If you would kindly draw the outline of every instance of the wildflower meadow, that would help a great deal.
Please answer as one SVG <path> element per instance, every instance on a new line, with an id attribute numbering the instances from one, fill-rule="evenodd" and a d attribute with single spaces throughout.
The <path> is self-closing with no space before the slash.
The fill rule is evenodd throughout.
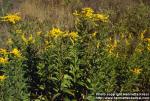
<path id="1" fill-rule="evenodd" d="M 96 93 L 145 93 L 150 94 L 150 4 L 149 0 L 95 0 L 28 0 L 2 0 L 0 3 L 0 75 L 0 101 L 107 101 L 105 100 L 100 100 L 96 99 Z M 149 101 L 150 99 L 140 100 L 131 100 L 132 101 Z M 109 100 L 112 101 L 123 101 L 121 100 Z"/>

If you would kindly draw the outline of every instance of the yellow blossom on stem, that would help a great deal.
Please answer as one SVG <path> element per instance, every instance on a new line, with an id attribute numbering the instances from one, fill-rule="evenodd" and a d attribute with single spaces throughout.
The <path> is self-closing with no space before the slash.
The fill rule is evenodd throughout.
<path id="1" fill-rule="evenodd" d="M 78 19 L 76 21 L 77 24 L 80 20 L 80 18 L 82 18 L 86 20 L 89 20 L 94 22 L 99 21 L 104 22 L 108 22 L 109 20 L 109 16 L 105 14 L 99 13 L 94 13 L 94 11 L 92 8 L 86 7 L 88 8 L 82 8 L 82 11 L 79 13 L 76 11 L 72 14 L 78 17 Z M 96 22 L 95 25 L 97 26 Z M 78 22 L 78 20 L 79 20 L 79 21 Z"/>
<path id="2" fill-rule="evenodd" d="M 27 44 L 28 42 L 28 40 L 26 39 L 24 34 L 22 34 L 21 37 L 23 41 Z"/>
<path id="3" fill-rule="evenodd" d="M 42 31 L 39 31 L 35 34 L 39 36 L 42 34 Z"/>
<path id="4" fill-rule="evenodd" d="M 2 49 L 1 47 L 0 52 L 0 54 L 6 55 L 8 53 L 6 49 Z"/>
<path id="5" fill-rule="evenodd" d="M 111 41 L 113 39 L 109 38 L 110 43 L 111 44 L 107 45 L 107 49 L 105 49 L 109 52 L 107 53 L 113 54 L 113 52 L 117 46 L 117 40 L 114 40 L 114 42 L 112 44 Z"/>
<path id="6" fill-rule="evenodd" d="M 140 37 L 141 41 L 142 40 L 144 39 L 144 35 L 147 30 L 143 30 L 145 31 L 141 32 Z"/>
<path id="7" fill-rule="evenodd" d="M 108 22 L 108 18 L 110 17 L 103 14 L 94 14 L 93 17 L 96 21 L 98 20 L 104 22 Z"/>
<path id="8" fill-rule="evenodd" d="M 76 39 L 80 36 L 78 36 L 78 32 L 72 32 L 67 35 L 69 36 L 71 41 L 73 44 L 74 46 L 74 42 L 78 40 Z"/>
<path id="9" fill-rule="evenodd" d="M 75 42 L 79 36 L 78 33 L 78 32 L 73 32 L 69 33 L 69 35 Z"/>
<path id="10" fill-rule="evenodd" d="M 35 41 L 35 40 L 32 35 L 31 33 L 29 38 L 28 39 L 29 44 L 30 43 L 34 43 Z"/>
<path id="11" fill-rule="evenodd" d="M 18 29 L 16 31 L 17 35 L 18 34 L 22 33 L 22 30 Z"/>
<path id="12" fill-rule="evenodd" d="M 69 36 L 69 32 L 67 31 L 65 31 L 63 35 L 63 37 L 68 37 Z"/>
<path id="13" fill-rule="evenodd" d="M 16 48 L 15 48 L 9 53 L 11 53 L 17 57 L 21 57 L 21 52 Z"/>
<path id="14" fill-rule="evenodd" d="M 91 18 L 93 17 L 93 14 L 94 12 L 92 8 L 83 8 L 82 10 L 82 14 L 84 17 Z"/>
<path id="15" fill-rule="evenodd" d="M 77 11 L 76 9 L 75 12 L 72 14 L 75 16 L 79 16 L 80 15 Z"/>
<path id="16" fill-rule="evenodd" d="M 129 40 L 126 38 L 125 41 L 126 45 L 129 46 L 130 44 Z"/>
<path id="17" fill-rule="evenodd" d="M 1 16 L 2 21 L 10 22 L 11 23 L 15 24 L 16 22 L 21 20 L 21 16 L 20 18 L 19 13 L 14 13 L 16 14 L 7 14 L 6 16 L 2 17 Z"/>
<path id="18" fill-rule="evenodd" d="M 96 46 L 96 48 L 99 48 L 100 46 L 100 42 L 98 42 Z"/>
<path id="19" fill-rule="evenodd" d="M 148 44 L 147 49 L 148 50 L 150 51 L 150 44 Z"/>
<path id="20" fill-rule="evenodd" d="M 145 38 L 144 41 L 148 41 L 146 42 L 150 43 L 150 38 Z"/>
<path id="21" fill-rule="evenodd" d="M 31 33 L 28 39 L 27 39 L 23 33 L 21 37 L 23 41 L 24 43 L 25 41 L 25 44 L 31 43 L 35 43 L 35 39 L 33 37 Z"/>
<path id="22" fill-rule="evenodd" d="M 56 28 L 52 28 L 52 29 L 49 33 L 50 36 L 55 38 L 59 37 L 63 35 L 63 33 L 60 29 Z"/>
<path id="23" fill-rule="evenodd" d="M 131 68 L 132 73 L 137 74 L 135 75 L 139 75 L 141 72 L 143 70 L 137 67 L 136 67 L 132 69 Z"/>
<path id="24" fill-rule="evenodd" d="M 0 81 L 2 81 L 6 79 L 5 75 L 1 75 L 3 76 L 0 76 Z"/>
<path id="25" fill-rule="evenodd" d="M 6 58 L 0 57 L 0 64 L 4 64 L 8 62 L 8 59 Z"/>
<path id="26" fill-rule="evenodd" d="M 92 32 L 92 37 L 96 37 L 97 33 L 98 32 L 94 32 L 93 34 Z"/>

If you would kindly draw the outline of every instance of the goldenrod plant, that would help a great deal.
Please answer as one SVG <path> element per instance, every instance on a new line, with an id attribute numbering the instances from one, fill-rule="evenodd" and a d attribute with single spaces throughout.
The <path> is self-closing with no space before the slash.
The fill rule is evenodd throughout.
<path id="1" fill-rule="evenodd" d="M 1 86 L 0 84 L 1 92 L 1 100 L 3 101 L 8 100 L 12 100 L 12 99 L 17 101 L 24 100 L 28 100 L 28 95 L 26 87 L 27 87 L 25 81 L 26 83 L 26 79 L 24 77 L 23 62 L 24 58 L 21 54 L 20 50 L 19 50 L 16 48 L 12 49 L 14 50 L 8 51 L 4 49 L 1 49 L 1 50 L 0 54 L 5 58 L 1 58 L 0 60 L 1 60 L 0 64 L 2 67 L 1 71 L 2 75 L 0 77 Z"/>

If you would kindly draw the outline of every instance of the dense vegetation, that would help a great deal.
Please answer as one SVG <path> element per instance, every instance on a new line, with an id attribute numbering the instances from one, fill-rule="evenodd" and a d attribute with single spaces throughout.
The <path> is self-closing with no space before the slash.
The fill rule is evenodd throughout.
<path id="1" fill-rule="evenodd" d="M 70 0 L 2 0 L 0 3 L 0 74 L 0 101 L 95 101 L 95 93 L 104 93 L 137 92 L 150 93 L 150 4 L 149 0 Z"/>

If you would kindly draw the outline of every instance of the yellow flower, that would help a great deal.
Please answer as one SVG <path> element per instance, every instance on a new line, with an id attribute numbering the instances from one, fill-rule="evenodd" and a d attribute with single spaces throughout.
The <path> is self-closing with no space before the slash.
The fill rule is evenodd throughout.
<path id="1" fill-rule="evenodd" d="M 2 17 L 1 16 L 2 21 L 10 22 L 14 24 L 18 21 L 22 20 L 21 19 L 21 16 L 20 18 L 19 13 L 14 13 L 16 14 L 7 14 L 6 16 Z"/>
<path id="2" fill-rule="evenodd" d="M 0 49 L 0 54 L 6 55 L 7 54 L 7 50 L 5 49 Z"/>
<path id="3" fill-rule="evenodd" d="M 49 45 L 49 41 L 47 40 L 45 40 L 45 44 L 48 45 Z"/>
<path id="4" fill-rule="evenodd" d="M 75 16 L 79 16 L 80 15 L 77 11 L 76 9 L 75 12 L 72 14 Z"/>
<path id="5" fill-rule="evenodd" d="M 104 22 L 108 22 L 108 17 L 110 17 L 103 14 L 94 14 L 94 16 L 93 14 L 94 20 L 98 21 L 97 20 Z"/>
<path id="6" fill-rule="evenodd" d="M 92 8 L 83 8 L 82 10 L 82 14 L 84 17 L 91 18 L 93 17 L 93 14 L 94 12 Z"/>
<path id="7" fill-rule="evenodd" d="M 32 35 L 31 33 L 28 39 L 27 39 L 23 33 L 21 37 L 22 39 L 25 43 L 26 44 L 30 43 L 34 43 L 35 41 L 35 40 Z"/>
<path id="8" fill-rule="evenodd" d="M 18 34 L 22 33 L 22 30 L 16 30 L 17 35 Z"/>
<path id="9" fill-rule="evenodd" d="M 10 52 L 13 54 L 17 57 L 21 57 L 21 52 L 16 48 L 15 48 Z"/>
<path id="10" fill-rule="evenodd" d="M 69 36 L 71 41 L 73 44 L 74 46 L 74 42 L 77 41 L 78 36 L 79 38 L 78 32 L 72 32 L 67 35 Z"/>
<path id="11" fill-rule="evenodd" d="M 145 38 L 144 41 L 148 41 L 146 42 L 150 43 L 150 38 Z"/>
<path id="12" fill-rule="evenodd" d="M 142 33 L 141 31 L 140 38 L 142 41 L 144 38 L 144 34 L 145 34 L 147 30 L 145 29 Z"/>
<path id="13" fill-rule="evenodd" d="M 98 42 L 96 46 L 98 49 L 100 46 L 100 42 Z"/>
<path id="14" fill-rule="evenodd" d="M 144 41 L 147 42 L 147 50 L 149 50 L 150 52 L 150 38 L 145 38 Z"/>
<path id="15" fill-rule="evenodd" d="M 94 32 L 93 34 L 92 32 L 92 37 L 96 37 L 97 33 L 98 32 Z"/>
<path id="16" fill-rule="evenodd" d="M 63 37 L 68 37 L 69 36 L 69 32 L 67 30 L 65 33 L 64 31 Z"/>
<path id="17" fill-rule="evenodd" d="M 150 44 L 147 45 L 147 50 L 149 50 L 150 52 Z"/>
<path id="18" fill-rule="evenodd" d="M 32 35 L 31 33 L 29 38 L 28 39 L 29 44 L 30 43 L 34 43 L 35 41 L 35 40 Z"/>
<path id="19" fill-rule="evenodd" d="M 125 41 L 126 45 L 129 46 L 130 44 L 129 40 L 126 38 Z"/>
<path id="20" fill-rule="evenodd" d="M 28 40 L 26 39 L 24 34 L 23 33 L 21 37 L 23 41 L 27 44 L 28 42 Z"/>
<path id="21" fill-rule="evenodd" d="M 142 69 L 136 67 L 132 69 L 131 68 L 132 73 L 136 74 L 137 75 L 141 73 Z"/>
<path id="22" fill-rule="evenodd" d="M 39 36 L 42 34 L 42 31 L 39 31 L 35 34 Z"/>
<path id="23" fill-rule="evenodd" d="M 53 28 L 49 33 L 50 36 L 55 38 L 59 37 L 63 35 L 63 32 L 61 30 L 57 28 Z"/>
<path id="24" fill-rule="evenodd" d="M 1 76 L 0 77 L 1 82 L 2 81 L 6 79 L 7 78 L 3 75 Z"/>
<path id="25" fill-rule="evenodd" d="M 114 48 L 117 47 L 117 40 L 114 40 L 113 48 L 114 46 Z"/>
<path id="26" fill-rule="evenodd" d="M 0 57 L 0 63 L 3 64 L 7 63 L 8 61 L 8 59 L 6 58 Z"/>
<path id="27" fill-rule="evenodd" d="M 80 18 L 82 18 L 86 20 L 89 20 L 95 22 L 97 21 L 108 22 L 109 21 L 108 17 L 109 19 L 109 16 L 104 14 L 98 14 L 100 13 L 97 14 L 93 12 L 95 11 L 91 8 L 87 7 L 88 8 L 82 8 L 82 11 L 79 13 L 76 11 L 72 14 L 78 17 L 78 18 L 76 22 L 78 23 L 80 20 Z M 94 22 L 95 25 L 96 26 L 97 26 L 96 22 L 95 24 Z M 78 20 L 79 20 L 79 21 L 78 22 Z"/>
<path id="28" fill-rule="evenodd" d="M 72 32 L 70 33 L 69 34 L 69 35 L 75 42 L 79 36 L 78 37 L 78 32 Z"/>
<path id="29" fill-rule="evenodd" d="M 107 45 L 107 49 L 105 49 L 109 52 L 107 53 L 113 54 L 113 52 L 117 46 L 117 40 L 113 40 L 115 41 L 112 43 L 111 42 L 112 39 L 111 38 L 109 39 L 110 43 L 111 44 Z"/>

